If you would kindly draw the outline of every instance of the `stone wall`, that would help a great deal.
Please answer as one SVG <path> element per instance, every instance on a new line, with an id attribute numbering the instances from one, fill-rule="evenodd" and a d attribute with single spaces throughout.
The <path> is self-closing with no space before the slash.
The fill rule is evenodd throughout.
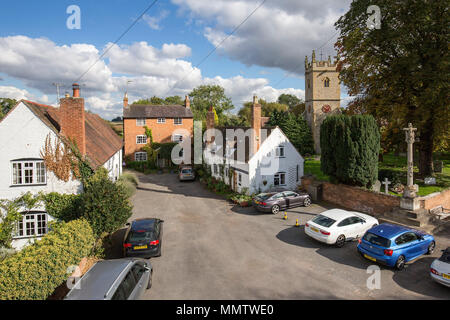
<path id="1" fill-rule="evenodd" d="M 400 205 L 400 197 L 393 196 L 371 191 L 365 190 L 361 188 L 338 184 L 337 185 L 326 182 L 323 183 L 322 196 L 323 200 L 352 210 L 373 215 L 383 214 L 390 211 L 394 208 L 398 208 Z"/>
<path id="2" fill-rule="evenodd" d="M 438 192 L 422 197 L 419 198 L 420 206 L 421 208 L 429 210 L 435 208 L 439 206 L 441 206 L 445 209 L 450 209 L 450 189 L 447 189 L 443 191 L 438 193 Z"/>

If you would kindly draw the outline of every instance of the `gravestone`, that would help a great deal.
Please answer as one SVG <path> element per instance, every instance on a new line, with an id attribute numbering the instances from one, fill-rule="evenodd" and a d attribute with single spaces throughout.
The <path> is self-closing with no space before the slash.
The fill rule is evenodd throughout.
<path id="1" fill-rule="evenodd" d="M 424 180 L 425 185 L 436 185 L 436 178 L 432 177 L 426 177 Z"/>
<path id="2" fill-rule="evenodd" d="M 442 173 L 443 169 L 443 161 L 441 160 L 435 160 L 437 161 L 433 161 L 433 164 L 434 172 L 441 173 Z"/>
<path id="3" fill-rule="evenodd" d="M 373 184 L 371 189 L 373 190 L 371 191 L 380 192 L 381 188 L 381 182 L 378 180 L 376 180 L 374 184 Z"/>
<path id="4" fill-rule="evenodd" d="M 389 181 L 387 177 L 386 177 L 383 182 L 383 183 L 385 186 L 385 194 L 389 194 L 388 189 L 388 187 L 392 182 Z"/>

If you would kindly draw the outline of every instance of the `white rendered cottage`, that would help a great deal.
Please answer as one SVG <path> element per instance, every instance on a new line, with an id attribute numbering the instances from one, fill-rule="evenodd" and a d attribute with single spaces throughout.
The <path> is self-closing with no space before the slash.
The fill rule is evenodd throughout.
<path id="1" fill-rule="evenodd" d="M 268 119 L 261 118 L 261 106 L 258 102 L 256 95 L 253 100 L 252 111 L 252 128 L 238 127 L 216 128 L 215 133 L 207 134 L 206 141 L 205 161 L 210 167 L 212 176 L 223 181 L 231 186 L 233 190 L 242 193 L 252 194 L 274 190 L 294 190 L 300 185 L 304 170 L 304 159 L 279 127 L 270 127 L 264 126 Z M 211 108 L 207 115 L 207 129 L 214 129 L 214 112 Z"/>
<path id="2" fill-rule="evenodd" d="M 52 145 L 64 136 L 75 140 L 81 153 L 86 156 L 95 169 L 102 166 L 108 169 L 111 180 L 115 180 L 122 174 L 122 152 L 123 142 L 105 121 L 95 114 L 89 113 L 84 110 L 84 99 L 79 97 L 79 86 L 75 84 L 73 97 L 67 96 L 60 101 L 60 108 L 40 104 L 22 99 L 0 122 L 0 199 L 14 199 L 27 192 L 35 194 L 41 191 L 45 193 L 55 192 L 67 194 L 79 194 L 83 189 L 80 181 L 71 179 L 67 182 L 58 179 L 52 172 L 47 170 L 41 155 L 48 135 Z M 47 222 L 54 219 L 45 212 L 45 208 L 40 208 L 36 211 L 23 216 L 23 220 L 19 225 L 12 244 L 14 248 L 20 249 L 29 242 L 47 233 Z"/>

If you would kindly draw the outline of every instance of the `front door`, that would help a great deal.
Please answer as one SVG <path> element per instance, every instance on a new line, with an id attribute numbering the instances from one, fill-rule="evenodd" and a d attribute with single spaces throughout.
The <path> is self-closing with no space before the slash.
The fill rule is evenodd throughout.
<path id="1" fill-rule="evenodd" d="M 235 170 L 233 173 L 233 191 L 236 191 L 237 189 L 237 174 Z"/>

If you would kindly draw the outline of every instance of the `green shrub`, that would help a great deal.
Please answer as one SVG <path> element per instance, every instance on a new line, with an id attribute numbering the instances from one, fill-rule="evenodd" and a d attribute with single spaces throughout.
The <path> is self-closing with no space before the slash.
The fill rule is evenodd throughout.
<path id="1" fill-rule="evenodd" d="M 378 177 L 378 158 L 380 147 L 380 133 L 375 119 L 369 115 L 355 115 L 351 116 L 341 115 L 334 115 L 326 118 L 321 125 L 320 133 L 321 157 L 321 168 L 322 172 L 329 176 L 331 181 L 337 181 L 345 184 L 371 187 Z"/>
<path id="2" fill-rule="evenodd" d="M 79 218 L 82 214 L 82 199 L 81 195 L 65 194 L 61 194 L 54 192 L 46 194 L 42 196 L 46 209 L 47 213 L 53 217 L 68 222 Z"/>
<path id="3" fill-rule="evenodd" d="M 83 216 L 91 225 L 95 234 L 99 236 L 105 233 L 112 233 L 125 224 L 132 214 L 132 207 L 129 201 L 127 192 L 121 183 L 115 183 L 110 180 L 106 169 L 100 167 L 92 177 L 87 180 L 84 192 L 82 195 L 83 203 Z"/>
<path id="4" fill-rule="evenodd" d="M 116 183 L 121 184 L 126 192 L 128 198 L 129 198 L 135 194 L 137 186 L 138 186 L 138 181 L 136 177 L 133 173 L 125 173 L 120 176 L 120 177 Z"/>
<path id="5" fill-rule="evenodd" d="M 10 257 L 0 262 L 0 300 L 43 300 L 53 293 L 54 289 L 63 283 L 70 276 L 67 272 L 68 268 L 73 265 L 78 265 L 82 258 L 89 255 L 95 241 L 94 235 L 92 229 L 87 221 L 83 220 L 76 220 L 66 223 L 62 222 L 53 224 L 52 229 L 45 237 Z"/>
<path id="6" fill-rule="evenodd" d="M 397 170 L 389 169 L 380 169 L 378 172 L 378 178 L 382 183 L 386 177 L 388 180 L 392 182 L 391 186 L 398 183 L 402 183 L 404 179 L 406 182 L 406 174 L 403 172 Z"/>

